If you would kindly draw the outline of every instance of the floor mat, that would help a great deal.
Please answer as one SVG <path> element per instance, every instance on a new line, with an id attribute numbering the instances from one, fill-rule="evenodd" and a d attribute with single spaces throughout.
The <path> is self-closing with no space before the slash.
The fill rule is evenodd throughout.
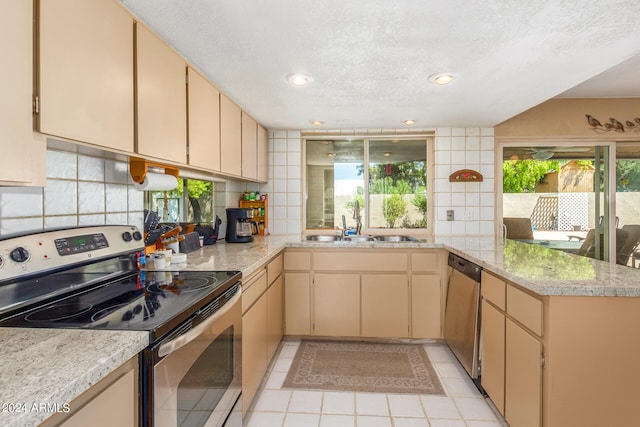
<path id="1" fill-rule="evenodd" d="M 303 340 L 298 348 L 291 367 L 283 384 L 283 388 L 320 389 L 324 390 L 391 393 L 430 394 L 441 395 L 445 394 L 435 371 L 422 345 L 414 344 L 406 344 L 330 341 L 309 341 Z"/>

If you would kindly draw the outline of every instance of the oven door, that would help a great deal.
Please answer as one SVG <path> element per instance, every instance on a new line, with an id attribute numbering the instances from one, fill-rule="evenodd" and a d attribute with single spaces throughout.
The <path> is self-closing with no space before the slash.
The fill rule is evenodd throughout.
<path id="1" fill-rule="evenodd" d="M 241 287 L 237 285 L 236 289 L 220 307 L 221 301 L 215 301 L 198 312 L 197 316 L 204 312 L 213 304 L 215 311 L 206 319 L 192 327 L 183 327 L 181 332 L 172 334 L 151 349 L 155 360 L 152 370 L 151 402 L 147 399 L 147 425 L 158 427 L 173 427 L 182 426 L 189 427 L 216 426 L 236 427 L 238 417 L 231 415 L 232 410 L 237 411 L 241 389 Z M 242 425 L 241 418 L 237 427 Z"/>

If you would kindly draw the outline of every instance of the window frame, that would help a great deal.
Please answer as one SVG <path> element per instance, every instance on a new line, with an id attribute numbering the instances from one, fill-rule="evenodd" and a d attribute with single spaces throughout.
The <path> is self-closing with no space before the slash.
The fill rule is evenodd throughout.
<path id="1" fill-rule="evenodd" d="M 364 190 L 364 208 L 368 213 L 369 193 L 369 141 L 382 140 L 425 140 L 426 172 L 426 184 L 427 210 L 426 214 L 427 228 L 369 228 L 369 215 L 364 215 L 361 234 L 390 235 L 419 235 L 434 236 L 434 194 L 435 172 L 434 168 L 435 144 L 434 132 L 427 133 L 383 134 L 370 135 L 370 134 L 314 133 L 302 134 L 302 191 L 303 199 L 301 217 L 303 234 L 325 234 L 339 231 L 339 228 L 307 228 L 307 202 L 308 198 L 307 183 L 307 141 L 330 139 L 364 140 L 364 172 L 363 176 Z"/>

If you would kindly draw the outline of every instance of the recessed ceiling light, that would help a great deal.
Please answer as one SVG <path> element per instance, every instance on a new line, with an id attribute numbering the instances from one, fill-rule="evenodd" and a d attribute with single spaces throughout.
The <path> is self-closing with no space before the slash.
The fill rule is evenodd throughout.
<path id="1" fill-rule="evenodd" d="M 310 122 L 313 126 L 320 126 L 324 124 L 326 122 L 318 120 L 314 120 Z"/>
<path id="2" fill-rule="evenodd" d="M 411 119 L 403 121 L 404 124 L 407 125 L 412 125 L 416 123 L 416 122 L 417 121 Z"/>
<path id="3" fill-rule="evenodd" d="M 294 86 L 299 87 L 303 87 L 310 83 L 312 79 L 306 75 L 294 73 L 295 74 L 290 74 L 286 76 L 287 81 Z"/>
<path id="4" fill-rule="evenodd" d="M 449 73 L 439 73 L 429 76 L 429 81 L 433 82 L 440 85 L 445 85 L 451 83 L 454 79 L 453 75 Z"/>
<path id="5" fill-rule="evenodd" d="M 328 157 L 334 157 L 335 155 L 335 153 L 328 153 Z"/>
<path id="6" fill-rule="evenodd" d="M 385 152 L 382 154 L 386 157 L 387 157 L 391 156 L 391 152 Z"/>

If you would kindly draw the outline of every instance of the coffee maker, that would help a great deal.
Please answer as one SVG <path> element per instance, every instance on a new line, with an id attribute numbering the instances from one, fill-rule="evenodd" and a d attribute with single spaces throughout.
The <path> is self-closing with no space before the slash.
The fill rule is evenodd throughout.
<path id="1" fill-rule="evenodd" d="M 233 243 L 244 243 L 253 241 L 253 209 L 241 208 L 227 208 L 226 211 L 227 215 L 226 242 Z"/>

